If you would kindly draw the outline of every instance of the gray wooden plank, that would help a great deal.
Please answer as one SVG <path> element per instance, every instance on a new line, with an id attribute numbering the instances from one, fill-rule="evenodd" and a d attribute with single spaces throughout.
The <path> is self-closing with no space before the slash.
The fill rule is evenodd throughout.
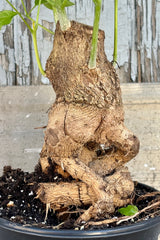
<path id="1" fill-rule="evenodd" d="M 121 68 L 117 70 L 120 76 L 122 82 L 129 82 L 133 81 L 146 82 L 155 82 L 160 81 L 160 27 L 160 1 L 154 0 L 140 0 L 135 1 L 119 0 L 118 11 L 118 62 Z M 9 27 L 3 27 L 0 31 L 0 86 L 5 85 L 31 85 L 48 84 L 49 80 L 43 77 L 39 72 L 36 61 L 31 36 L 25 26 L 19 18 L 15 16 L 14 20 Z M 111 61 L 113 57 L 113 26 L 114 18 L 113 14 L 114 6 L 114 1 L 110 0 L 103 0 L 102 12 L 100 24 L 100 28 L 106 31 L 105 48 L 109 60 Z M 92 25 L 93 21 L 94 7 L 92 0 L 71 0 L 77 4 L 67 9 L 70 19 L 75 20 Z M 52 48 L 53 42 L 53 36 L 46 35 L 43 30 L 40 28 L 37 35 L 39 52 L 43 67 L 45 67 L 45 63 Z M 42 6 L 41 11 L 42 19 L 40 19 L 40 23 L 50 27 L 54 30 L 55 26 L 51 12 Z M 6 4 L 5 0 L 2 0 L 0 6 L 0 11 L 4 9 L 11 9 L 9 5 Z M 13 2 L 19 10 L 20 0 L 13 0 Z M 34 0 L 26 1 L 28 8 L 34 4 Z M 35 20 L 36 16 L 36 11 L 33 11 L 32 16 Z"/>

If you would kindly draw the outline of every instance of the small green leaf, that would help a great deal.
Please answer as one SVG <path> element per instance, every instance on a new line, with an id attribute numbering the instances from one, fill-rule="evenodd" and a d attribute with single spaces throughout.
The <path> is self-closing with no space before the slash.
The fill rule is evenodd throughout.
<path id="1" fill-rule="evenodd" d="M 40 0 L 35 0 L 35 4 L 36 6 L 39 5 Z M 43 4 L 47 2 L 46 0 L 41 0 L 41 4 Z"/>
<path id="2" fill-rule="evenodd" d="M 138 212 L 138 208 L 134 205 L 128 205 L 128 206 L 124 208 L 121 208 L 117 211 L 119 212 L 123 215 L 127 216 L 131 216 L 137 213 Z"/>
<path id="3" fill-rule="evenodd" d="M 62 0 L 45 0 L 54 8 L 61 8 Z"/>
<path id="4" fill-rule="evenodd" d="M 61 9 L 65 9 L 63 8 L 68 7 L 73 5 L 75 4 L 68 0 L 45 0 L 54 8 Z"/>
<path id="5" fill-rule="evenodd" d="M 9 24 L 14 16 L 18 14 L 17 13 L 13 11 L 7 10 L 3 10 L 5 11 L 0 11 L 0 28 L 1 30 L 2 26 L 7 25 Z"/>
<path id="6" fill-rule="evenodd" d="M 53 10 L 53 9 L 52 5 L 47 2 L 43 4 L 45 5 L 44 6 L 49 9 L 52 10 Z"/>
<path id="7" fill-rule="evenodd" d="M 62 8 L 72 6 L 75 4 L 68 0 L 63 0 L 61 8 L 62 6 Z"/>
<path id="8" fill-rule="evenodd" d="M 43 3 L 45 7 L 51 10 L 53 10 L 53 8 L 51 4 L 47 2 L 49 1 L 45 0 L 42 0 L 41 3 L 42 5 Z M 39 5 L 39 1 L 41 0 L 35 0 L 35 4 L 36 6 Z"/>

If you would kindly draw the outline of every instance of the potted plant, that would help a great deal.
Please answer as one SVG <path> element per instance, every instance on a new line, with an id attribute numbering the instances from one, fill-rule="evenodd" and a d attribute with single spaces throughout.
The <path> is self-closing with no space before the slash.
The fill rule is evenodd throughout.
<path id="1" fill-rule="evenodd" d="M 158 201 L 140 210 L 132 204 L 135 185 L 130 176 L 128 169 L 123 165 L 135 157 L 139 150 L 139 141 L 135 135 L 124 126 L 124 116 L 119 79 L 114 68 L 117 57 L 117 0 L 115 0 L 115 33 L 114 56 L 112 64 L 108 61 L 104 51 L 104 32 L 99 29 L 99 23 L 101 8 L 101 0 L 93 0 L 95 7 L 95 14 L 93 27 L 69 20 L 66 14 L 65 8 L 74 4 L 68 0 L 35 0 L 35 7 L 28 13 L 23 0 L 21 0 L 25 15 L 24 17 L 12 4 L 9 0 L 5 0 L 13 9 L 12 11 L 5 10 L 0 13 L 0 27 L 9 23 L 15 15 L 19 15 L 26 25 L 32 34 L 36 57 L 39 68 L 42 74 L 48 77 L 56 93 L 56 101 L 50 109 L 48 123 L 45 133 L 44 144 L 40 155 L 39 164 L 42 174 L 51 177 L 55 172 L 62 177 L 60 181 L 41 182 L 36 185 L 36 197 L 46 206 L 45 221 L 47 221 L 50 208 L 59 217 L 63 215 L 63 219 L 74 212 L 77 214 L 74 222 L 75 230 L 57 230 L 40 229 L 32 227 L 28 227 L 13 223 L 0 218 L 0 239 L 36 239 L 40 238 L 47 239 L 141 239 L 157 239 L 160 228 L 159 218 L 138 223 L 134 225 L 113 228 L 106 230 L 86 230 L 90 226 L 106 226 L 111 223 L 118 224 L 132 219 L 149 209 L 152 209 L 160 205 Z M 38 52 L 36 34 L 38 26 L 43 27 L 38 23 L 41 3 L 53 11 L 56 24 L 54 39 L 53 49 L 46 64 L 46 70 L 44 71 L 41 65 Z M 34 21 L 30 15 L 31 11 L 37 6 L 37 17 Z M 126 217 L 111 217 L 116 210 Z M 74 206 L 76 210 L 72 211 L 68 210 L 70 206 Z M 26 21 L 26 17 L 32 22 L 32 26 Z M 78 207 L 82 208 L 78 213 L 77 209 Z M 63 222 L 56 227 L 59 229 Z"/>

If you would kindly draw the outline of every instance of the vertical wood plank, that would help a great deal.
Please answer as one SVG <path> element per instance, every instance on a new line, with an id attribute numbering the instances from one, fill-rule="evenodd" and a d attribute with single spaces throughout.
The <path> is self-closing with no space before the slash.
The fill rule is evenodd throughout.
<path id="1" fill-rule="evenodd" d="M 135 1 L 130 1 L 128 0 L 128 22 L 129 28 L 128 37 L 129 41 L 130 55 L 129 61 L 130 65 L 130 78 L 131 82 L 136 82 L 137 78 L 137 52 L 136 47 L 137 49 L 136 34 L 137 29 L 136 26 L 136 6 Z"/>
<path id="2" fill-rule="evenodd" d="M 53 35 L 50 34 L 43 30 L 39 26 L 37 33 L 37 42 L 40 59 L 43 67 L 45 70 L 45 65 L 47 58 L 48 58 L 53 46 Z M 33 41 L 32 40 L 30 45 L 31 57 L 31 63 L 32 61 L 31 68 L 32 75 L 31 79 L 31 83 L 32 85 L 49 84 L 49 80 L 41 75 L 40 71 L 39 71 L 36 59 L 33 45 Z M 53 21 L 53 13 L 49 10 L 43 6 L 42 6 L 40 10 L 40 14 L 41 18 L 39 19 L 39 23 L 44 26 L 51 29 L 53 32 L 55 29 L 55 25 Z M 32 13 L 31 15 L 33 19 L 36 19 L 37 9 L 35 9 Z M 35 6 L 34 5 L 34 1 L 32 0 L 31 3 L 31 7 Z"/>
<path id="3" fill-rule="evenodd" d="M 157 59 L 158 54 L 157 54 L 158 52 L 157 47 L 158 49 L 156 30 L 156 16 L 157 2 L 156 0 L 152 0 L 152 17 L 151 21 L 152 25 L 152 58 L 153 74 L 153 81 L 157 82 L 158 80 L 157 74 L 158 64 L 157 65 L 158 57 Z"/>
<path id="4" fill-rule="evenodd" d="M 29 32 L 26 26 L 19 17 L 15 17 L 14 20 L 14 42 L 15 56 L 15 60 L 16 68 L 15 66 L 16 76 L 16 85 L 30 85 L 30 68 L 31 64 L 30 53 L 29 34 Z M 15 0 L 14 3 L 16 7 L 19 11 L 23 12 L 23 9 L 19 0 Z"/>
<path id="5" fill-rule="evenodd" d="M 0 32 L 0 86 L 10 85 L 14 85 L 15 83 L 15 72 L 14 53 L 14 42 L 13 38 L 14 34 L 14 26 L 12 22 L 9 26 L 5 26 Z M 0 5 L 0 11 L 1 11 L 5 8 L 6 4 L 3 0 Z M 8 10 L 11 10 L 10 6 L 9 8 L 8 6 Z"/>
<path id="6" fill-rule="evenodd" d="M 137 42 L 136 46 L 137 50 L 137 54 L 138 70 L 137 68 L 138 72 L 138 81 L 140 84 L 141 80 L 141 53 L 140 49 L 141 41 L 141 8 L 139 4 L 139 1 L 137 0 L 136 3 L 136 26 L 137 30 L 136 32 L 137 38 Z"/>
<path id="7" fill-rule="evenodd" d="M 156 29 L 157 45 L 155 51 L 156 51 L 157 59 L 157 80 L 160 81 L 160 0 L 158 0 L 156 3 Z"/>

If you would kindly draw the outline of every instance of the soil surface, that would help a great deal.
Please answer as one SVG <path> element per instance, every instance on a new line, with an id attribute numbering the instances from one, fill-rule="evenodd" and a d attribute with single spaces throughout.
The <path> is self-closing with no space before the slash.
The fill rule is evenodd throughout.
<path id="1" fill-rule="evenodd" d="M 54 173 L 54 168 L 49 170 L 53 173 L 50 175 L 45 175 L 41 170 L 40 166 L 37 166 L 33 173 L 24 172 L 20 169 L 13 169 L 9 166 L 6 166 L 2 177 L 0 177 L 0 217 L 4 218 L 11 221 L 22 224 L 26 226 L 30 226 L 30 225 L 44 228 L 73 229 L 101 229 L 115 227 L 117 223 L 104 224 L 97 226 L 89 226 L 85 225 L 81 226 L 75 226 L 74 222 L 85 209 L 86 208 L 77 208 L 71 205 L 69 209 L 65 209 L 65 213 L 62 214 L 58 213 L 58 214 L 52 210 L 48 212 L 47 220 L 44 221 L 46 213 L 46 206 L 38 199 L 36 199 L 36 191 L 38 184 L 44 182 L 53 182 L 66 181 L 66 179 L 63 179 L 61 175 Z M 148 206 L 152 205 L 156 202 L 160 201 L 160 192 L 155 192 L 155 190 L 148 187 L 135 182 L 135 193 L 133 197 L 133 205 L 136 205 L 140 211 Z M 136 218 L 120 223 L 118 226 L 130 224 L 151 218 L 155 216 L 160 216 L 160 203 L 158 206 L 147 210 L 138 215 Z M 111 216 L 110 215 L 110 219 L 122 217 L 117 208 L 115 214 Z M 68 181 L 72 179 L 67 179 Z"/>

